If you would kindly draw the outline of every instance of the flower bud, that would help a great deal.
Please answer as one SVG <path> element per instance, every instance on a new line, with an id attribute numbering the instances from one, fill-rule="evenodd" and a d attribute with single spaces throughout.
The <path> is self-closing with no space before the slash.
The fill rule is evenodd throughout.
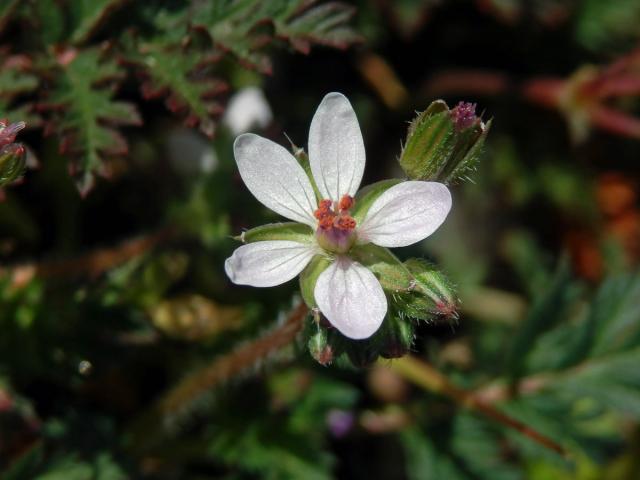
<path id="1" fill-rule="evenodd" d="M 329 335 L 325 328 L 319 328 L 316 332 L 310 336 L 307 344 L 311 356 L 319 363 L 324 366 L 330 364 L 334 358 L 334 350 L 328 339 Z"/>
<path id="2" fill-rule="evenodd" d="M 414 277 L 415 281 L 413 288 L 405 294 L 398 296 L 398 309 L 407 315 L 419 319 L 427 320 L 435 316 L 441 316 L 449 319 L 457 317 L 458 300 L 453 287 L 444 274 L 436 270 L 427 261 L 420 259 L 410 259 L 404 264 Z"/>
<path id="3" fill-rule="evenodd" d="M 389 359 L 403 357 L 409 353 L 414 339 L 414 328 L 408 318 L 402 318 L 398 315 L 388 315 L 383 325 L 383 345 L 380 354 L 383 357 Z"/>
<path id="4" fill-rule="evenodd" d="M 20 144 L 11 143 L 0 148 L 0 186 L 13 182 L 21 175 L 24 170 L 26 161 L 26 149 Z"/>
<path id="5" fill-rule="evenodd" d="M 451 183 L 464 177 L 474 166 L 478 159 L 491 122 L 485 124 L 475 113 L 475 104 L 461 102 L 451 110 L 444 101 L 439 100 L 434 102 L 410 124 L 406 142 L 400 158 L 400 164 L 409 178 L 413 180 L 425 180 Z"/>

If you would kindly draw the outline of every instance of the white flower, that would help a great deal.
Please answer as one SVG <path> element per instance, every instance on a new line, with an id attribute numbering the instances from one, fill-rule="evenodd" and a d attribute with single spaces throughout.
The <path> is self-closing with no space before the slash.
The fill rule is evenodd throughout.
<path id="1" fill-rule="evenodd" d="M 265 128 L 271 123 L 273 117 L 270 106 L 261 89 L 254 87 L 247 87 L 234 94 L 230 99 L 227 108 L 223 117 L 223 122 L 231 131 L 235 135 L 249 131 L 252 127 Z"/>
<path id="2" fill-rule="evenodd" d="M 312 120 L 309 135 L 309 161 L 314 183 L 309 178 L 295 157 L 280 145 L 254 134 L 242 134 L 234 143 L 235 158 L 242 178 L 253 195 L 267 207 L 285 217 L 311 227 L 309 239 L 260 241 L 240 246 L 225 263 L 225 269 L 230 279 L 237 284 L 263 287 L 279 285 L 292 279 L 302 272 L 315 255 L 325 255 L 333 261 L 319 276 L 314 289 L 314 299 L 322 314 L 345 336 L 354 339 L 368 338 L 378 330 L 387 312 L 387 299 L 380 283 L 373 273 L 350 256 L 350 251 L 360 245 L 370 243 L 383 247 L 399 247 L 413 244 L 432 234 L 443 222 L 451 207 L 451 195 L 446 186 L 437 182 L 406 181 L 391 186 L 373 200 L 360 224 L 350 215 L 363 174 L 365 162 L 364 144 L 356 116 L 347 98 L 339 93 L 330 93 L 323 99 Z M 314 184 L 321 199 L 317 200 Z"/>

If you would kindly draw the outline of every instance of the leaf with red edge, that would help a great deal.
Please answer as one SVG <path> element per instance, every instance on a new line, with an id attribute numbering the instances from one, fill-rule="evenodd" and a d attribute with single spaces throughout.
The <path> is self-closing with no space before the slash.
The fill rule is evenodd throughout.
<path id="1" fill-rule="evenodd" d="M 103 162 L 107 157 L 127 154 L 127 144 L 123 137 L 114 127 L 126 125 L 141 125 L 141 119 L 134 104 L 113 100 L 113 90 L 123 73 L 114 61 L 102 61 L 97 50 L 78 51 L 70 49 L 60 53 L 57 57 L 58 70 L 54 88 L 46 103 L 40 107 L 53 112 L 53 121 L 47 126 L 61 137 L 60 150 L 74 156 L 69 165 L 70 173 L 75 177 L 78 188 L 83 195 L 93 187 L 95 173 L 105 175 Z"/>

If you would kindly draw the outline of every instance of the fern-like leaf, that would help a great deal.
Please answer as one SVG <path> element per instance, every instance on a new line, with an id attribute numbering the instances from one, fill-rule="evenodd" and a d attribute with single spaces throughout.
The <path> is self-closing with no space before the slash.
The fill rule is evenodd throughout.
<path id="1" fill-rule="evenodd" d="M 277 0 L 268 2 L 257 0 L 228 0 L 226 1 L 205 3 L 194 10 L 193 21 L 194 25 L 207 31 L 215 45 L 225 51 L 231 52 L 242 62 L 265 73 L 271 72 L 271 63 L 261 50 L 277 37 L 286 40 L 296 49 L 304 53 L 308 53 L 312 44 L 319 44 L 342 48 L 360 39 L 346 24 L 354 12 L 352 8 L 340 2 L 333 2 L 316 5 L 316 0 Z M 259 32 L 260 26 L 271 25 L 273 31 Z"/>
<path id="2" fill-rule="evenodd" d="M 102 162 L 106 157 L 125 154 L 127 150 L 126 142 L 120 133 L 113 127 L 117 125 L 139 125 L 141 121 L 135 106 L 129 103 L 113 100 L 113 88 L 123 73 L 114 61 L 101 61 L 99 52 L 95 49 L 83 51 L 68 50 L 57 55 L 58 71 L 55 88 L 43 108 L 64 113 L 53 120 L 48 129 L 56 131 L 62 136 L 61 149 L 62 153 L 74 153 L 74 159 L 70 165 L 70 172 L 75 179 L 81 194 L 87 194 L 94 182 L 94 174 L 98 173 L 106 175 Z"/>
<path id="3" fill-rule="evenodd" d="M 177 47 L 165 46 L 154 44 L 144 44 L 138 54 L 129 56 L 127 60 L 134 62 L 145 79 L 141 85 L 142 94 L 146 99 L 161 97 L 166 97 L 165 104 L 170 111 L 183 117 L 187 126 L 192 127 L 198 126 L 203 133 L 210 137 L 214 134 L 215 127 L 214 118 L 222 112 L 222 107 L 215 99 L 219 94 L 227 90 L 226 83 L 212 75 L 211 66 L 217 61 L 216 57 L 205 58 L 199 52 L 187 50 Z"/>
<path id="4" fill-rule="evenodd" d="M 70 38 L 72 42 L 76 44 L 85 42 L 102 25 L 111 14 L 126 4 L 130 0 L 72 0 L 70 3 L 70 12 L 75 21 L 75 27 Z"/>

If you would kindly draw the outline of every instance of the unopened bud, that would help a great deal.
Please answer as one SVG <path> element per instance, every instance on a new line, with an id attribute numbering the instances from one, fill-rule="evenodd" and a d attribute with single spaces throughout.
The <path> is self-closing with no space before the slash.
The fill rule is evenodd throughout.
<path id="1" fill-rule="evenodd" d="M 457 311 L 458 301 L 454 288 L 444 274 L 433 268 L 431 264 L 421 259 L 411 259 L 406 261 L 405 265 L 415 278 L 414 286 L 411 291 L 398 297 L 399 301 L 398 308 L 407 315 L 415 318 L 427 320 L 437 315 L 448 319 L 457 319 Z"/>
<path id="2" fill-rule="evenodd" d="M 414 329 L 409 319 L 403 319 L 396 315 L 389 315 L 385 320 L 383 327 L 383 333 L 384 337 L 383 344 L 380 354 L 382 357 L 390 359 L 403 357 L 409 353 L 413 343 L 414 337 Z"/>
<path id="3" fill-rule="evenodd" d="M 399 162 L 410 180 L 429 180 L 450 183 L 462 178 L 468 171 L 472 170 L 479 157 L 482 147 L 491 123 L 485 125 L 475 113 L 475 104 L 461 102 L 451 110 L 444 101 L 439 100 L 434 102 L 411 123 L 404 148 Z"/>
<path id="4" fill-rule="evenodd" d="M 11 143 L 0 148 L 0 186 L 2 186 L 18 179 L 24 170 L 26 161 L 26 149 L 20 144 Z"/>
<path id="5" fill-rule="evenodd" d="M 308 348 L 311 355 L 317 362 L 324 366 L 328 365 L 333 361 L 334 355 L 334 350 L 328 340 L 328 331 L 324 328 L 319 328 L 316 333 L 311 335 L 308 341 Z"/>
<path id="6" fill-rule="evenodd" d="M 10 144 L 14 142 L 18 132 L 26 127 L 25 122 L 20 122 L 9 124 L 5 118 L 0 121 L 0 148 Z"/>

